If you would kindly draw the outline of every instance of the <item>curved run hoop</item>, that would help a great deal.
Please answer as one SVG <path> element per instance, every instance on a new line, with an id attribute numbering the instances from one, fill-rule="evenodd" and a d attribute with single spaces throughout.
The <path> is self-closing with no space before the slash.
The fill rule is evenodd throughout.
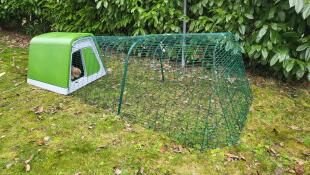
<path id="1" fill-rule="evenodd" d="M 171 34 L 136 36 L 132 37 L 126 36 L 98 36 L 94 37 L 101 49 L 104 64 L 108 75 L 82 89 L 75 94 L 87 102 L 116 112 L 128 121 L 142 125 L 147 128 L 165 132 L 174 139 L 185 145 L 201 149 L 230 145 L 237 142 L 246 119 L 252 99 L 251 92 L 245 72 L 240 46 L 231 33 L 203 33 L 201 34 Z M 182 48 L 184 48 L 185 66 L 182 66 Z"/>

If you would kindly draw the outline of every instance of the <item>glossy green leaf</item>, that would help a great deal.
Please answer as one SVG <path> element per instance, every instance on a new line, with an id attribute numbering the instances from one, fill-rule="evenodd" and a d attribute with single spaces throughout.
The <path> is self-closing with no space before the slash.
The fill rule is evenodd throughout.
<path id="1" fill-rule="evenodd" d="M 310 3 L 308 4 L 306 4 L 303 10 L 302 15 L 304 19 L 308 18 L 310 15 Z"/>
<path id="2" fill-rule="evenodd" d="M 279 59 L 278 55 L 276 54 L 275 54 L 270 61 L 270 66 L 273 66 Z"/>
<path id="3" fill-rule="evenodd" d="M 308 47 L 310 47 L 310 46 L 306 45 L 308 44 L 305 44 L 298 46 L 299 47 L 295 50 L 298 51 L 302 51 L 306 49 Z"/>
<path id="4" fill-rule="evenodd" d="M 300 13 L 303 8 L 304 4 L 304 0 L 295 0 L 295 9 L 297 13 Z"/>
<path id="5" fill-rule="evenodd" d="M 298 69 L 296 73 L 296 75 L 297 79 L 301 79 L 304 75 L 305 74 L 305 70 L 303 69 Z"/>
<path id="6" fill-rule="evenodd" d="M 244 15 L 249 19 L 254 19 L 254 16 L 251 14 L 248 13 Z"/>
<path id="7" fill-rule="evenodd" d="M 286 69 L 287 72 L 289 72 L 293 69 L 294 65 L 294 61 L 292 60 L 288 62 L 285 69 Z"/>
<path id="8" fill-rule="evenodd" d="M 266 24 L 265 26 L 263 26 L 260 30 L 256 39 L 256 42 L 259 42 L 262 38 L 262 36 L 263 38 L 266 33 L 267 33 L 268 27 Z"/>
<path id="9" fill-rule="evenodd" d="M 262 54 L 264 59 L 266 59 L 268 56 L 268 52 L 265 48 L 263 49 L 262 50 Z"/>
<path id="10" fill-rule="evenodd" d="M 102 1 L 99 1 L 96 6 L 97 9 L 101 8 L 102 4 Z"/>

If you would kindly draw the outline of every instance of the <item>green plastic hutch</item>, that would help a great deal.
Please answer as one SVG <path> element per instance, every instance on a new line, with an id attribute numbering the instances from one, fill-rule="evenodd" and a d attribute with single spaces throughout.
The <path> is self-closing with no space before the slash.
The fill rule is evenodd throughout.
<path id="1" fill-rule="evenodd" d="M 71 93 L 80 88 L 105 75 L 106 73 L 101 55 L 96 42 L 93 39 L 93 34 L 89 33 L 75 33 L 53 32 L 40 35 L 33 38 L 30 43 L 29 52 L 28 73 L 27 82 L 32 85 L 58 93 L 66 95 Z M 79 68 L 80 73 L 78 78 L 72 78 L 71 71 L 74 68 Z"/>

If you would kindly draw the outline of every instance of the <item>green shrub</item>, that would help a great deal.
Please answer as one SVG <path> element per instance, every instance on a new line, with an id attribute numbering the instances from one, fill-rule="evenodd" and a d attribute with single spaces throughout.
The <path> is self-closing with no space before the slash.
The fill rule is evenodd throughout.
<path id="1" fill-rule="evenodd" d="M 53 30 L 68 31 L 78 31 L 100 33 L 117 35 L 118 34 L 134 35 L 152 33 L 179 32 L 182 20 L 182 9 L 176 10 L 175 7 L 176 4 L 172 1 L 164 0 L 147 0 L 143 1 L 139 0 L 133 0 L 129 1 L 123 0 L 110 1 L 104 0 L 96 0 L 92 1 L 86 0 L 69 0 L 63 1 L 59 0 L 58 2 L 51 0 L 45 6 L 51 10 L 51 14 L 46 14 L 46 18 L 50 21 L 52 21 L 52 26 Z"/>
<path id="2" fill-rule="evenodd" d="M 33 34 L 45 32 L 49 30 L 50 29 L 49 25 L 49 21 L 45 20 L 43 14 L 47 14 L 45 10 L 49 11 L 47 10 L 49 9 L 45 9 L 44 6 L 46 2 L 45 1 L 35 0 L 0 0 L 0 25 L 10 28 L 21 29 L 26 33 L 29 34 Z"/>
<path id="3" fill-rule="evenodd" d="M 251 66 L 262 65 L 272 69 L 280 76 L 290 79 L 298 79 L 307 78 L 310 82 L 310 39 L 309 35 L 310 27 L 310 4 L 309 0 L 289 0 L 285 1 L 275 0 L 188 0 L 189 11 L 187 17 L 183 16 L 182 4 L 182 0 L 132 0 L 128 1 L 124 0 L 47 0 L 43 1 L 35 0 L 0 0 L 0 24 L 20 26 L 23 24 L 23 28 L 29 33 L 45 32 L 48 28 L 54 31 L 75 31 L 92 32 L 96 34 L 117 35 L 121 34 L 130 35 L 137 35 L 155 33 L 163 33 L 180 32 L 183 18 L 187 20 L 189 24 L 189 32 L 223 32 L 228 31 L 234 33 L 241 42 L 244 49 L 244 53 L 249 58 Z"/>
<path id="4" fill-rule="evenodd" d="M 307 76 L 310 82 L 310 39 L 309 35 L 310 17 L 310 2 L 305 4 L 303 0 L 291 0 L 289 5 L 289 1 L 271 0 L 202 0 L 191 5 L 191 17 L 190 32 L 203 32 L 230 31 L 236 35 L 242 42 L 245 52 L 250 59 L 251 64 L 260 64 L 272 67 L 276 71 L 287 78 L 295 78 L 300 79 Z M 295 7 L 296 11 L 294 10 L 293 6 Z"/>

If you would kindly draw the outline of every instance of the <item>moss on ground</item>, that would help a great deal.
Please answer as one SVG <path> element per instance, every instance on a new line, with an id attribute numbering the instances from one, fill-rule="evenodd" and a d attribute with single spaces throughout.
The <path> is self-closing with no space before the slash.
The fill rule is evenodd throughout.
<path id="1" fill-rule="evenodd" d="M 27 48 L 20 44 L 20 39 L 26 39 L 22 36 L 5 32 L 0 32 L 0 168 L 0 174 L 20 174 L 25 173 L 25 161 L 30 167 L 30 174 L 74 174 L 80 172 L 84 174 L 114 174 L 114 169 L 118 168 L 125 174 L 135 174 L 140 170 L 147 174 L 271 174 L 280 173 L 287 174 L 302 171 L 306 174 L 310 172 L 309 156 L 310 152 L 310 93 L 309 86 L 292 86 L 270 79 L 265 79 L 255 76 L 250 76 L 254 98 L 248 120 L 241 136 L 240 143 L 234 146 L 200 152 L 192 149 L 183 148 L 172 141 L 163 134 L 145 129 L 137 125 L 130 125 L 107 111 L 88 105 L 70 96 L 58 95 L 26 84 Z"/>

